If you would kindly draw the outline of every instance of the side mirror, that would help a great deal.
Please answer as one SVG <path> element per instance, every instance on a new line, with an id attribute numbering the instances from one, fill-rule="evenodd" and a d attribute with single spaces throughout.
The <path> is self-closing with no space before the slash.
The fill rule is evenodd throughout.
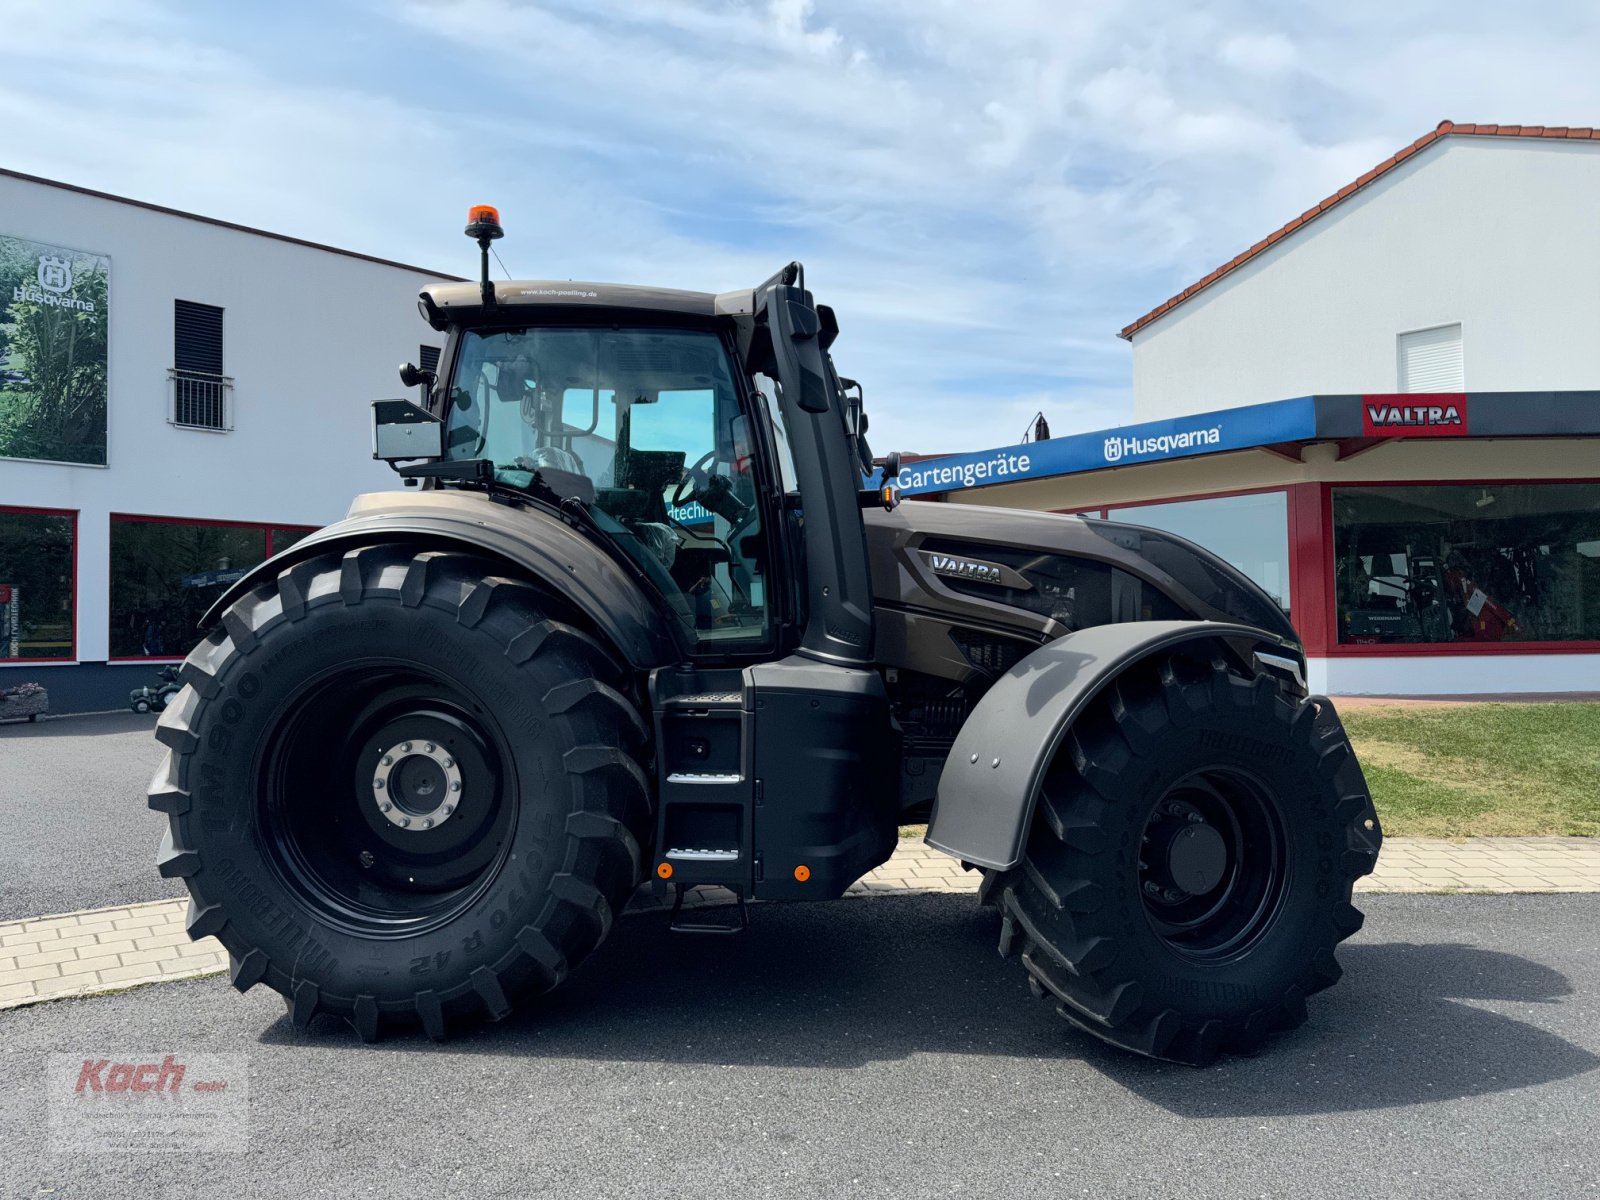
<path id="1" fill-rule="evenodd" d="M 392 463 L 401 460 L 442 458 L 444 452 L 444 425 L 441 419 L 411 401 L 402 398 L 373 401 L 373 458 Z"/>
<path id="2" fill-rule="evenodd" d="M 424 368 L 420 368 L 408 362 L 401 365 L 399 369 L 399 376 L 402 383 L 408 387 L 415 387 L 424 384 L 431 388 L 437 382 L 437 375 L 435 371 Z"/>

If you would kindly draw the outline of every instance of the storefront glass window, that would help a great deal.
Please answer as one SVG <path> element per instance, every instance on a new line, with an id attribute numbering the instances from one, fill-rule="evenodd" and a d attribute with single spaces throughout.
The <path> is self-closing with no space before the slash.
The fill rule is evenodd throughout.
<path id="1" fill-rule="evenodd" d="M 74 653 L 73 584 L 74 568 L 74 517 L 70 514 L 0 509 L 0 661 L 24 659 L 73 659 Z"/>
<path id="2" fill-rule="evenodd" d="M 272 527 L 271 532 L 271 541 L 270 552 L 275 555 L 281 553 L 316 530 L 310 527 Z"/>
<path id="3" fill-rule="evenodd" d="M 1288 613 L 1290 608 L 1288 510 L 1285 492 L 1266 493 L 1219 497 L 1108 509 L 1108 519 L 1149 527 L 1176 534 L 1220 556 L 1263 588 Z"/>
<path id="4" fill-rule="evenodd" d="M 1600 483 L 1573 484 L 1441 485 L 1336 488 L 1333 492 L 1335 571 L 1339 642 L 1350 644 L 1555 642 L 1600 640 Z"/>
<path id="5" fill-rule="evenodd" d="M 110 653 L 112 657 L 177 657 L 186 654 L 197 639 L 196 627 L 201 616 L 232 582 L 266 558 L 267 527 L 208 524 L 113 517 L 111 523 L 111 622 Z"/>

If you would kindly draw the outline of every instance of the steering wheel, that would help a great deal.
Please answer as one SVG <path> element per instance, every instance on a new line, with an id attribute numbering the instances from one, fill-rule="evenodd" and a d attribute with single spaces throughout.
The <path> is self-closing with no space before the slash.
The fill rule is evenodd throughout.
<path id="1" fill-rule="evenodd" d="M 685 469 L 670 502 L 674 508 L 679 508 L 690 502 L 698 495 L 709 490 L 711 485 L 711 477 L 708 468 L 716 456 L 716 450 L 707 452 L 691 466 Z"/>

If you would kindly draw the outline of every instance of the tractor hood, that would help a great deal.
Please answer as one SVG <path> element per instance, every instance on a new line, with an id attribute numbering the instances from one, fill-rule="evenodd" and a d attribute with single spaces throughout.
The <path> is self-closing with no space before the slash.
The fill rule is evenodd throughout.
<path id="1" fill-rule="evenodd" d="M 1131 620 L 1196 619 L 1236 622 L 1256 627 L 1296 644 L 1300 641 L 1276 600 L 1234 567 L 1200 547 L 1169 533 L 1122 523 L 1025 510 L 950 503 L 907 501 L 891 512 L 867 511 L 866 521 L 876 606 L 881 610 L 935 613 L 952 621 L 1013 632 L 1046 641 L 1084 627 Z"/>

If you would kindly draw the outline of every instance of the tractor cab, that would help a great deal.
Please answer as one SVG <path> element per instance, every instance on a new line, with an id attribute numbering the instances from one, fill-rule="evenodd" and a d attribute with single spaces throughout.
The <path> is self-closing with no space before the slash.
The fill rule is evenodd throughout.
<path id="1" fill-rule="evenodd" d="M 800 650 L 833 662 L 869 662 L 871 597 L 859 504 L 881 502 L 884 492 L 862 492 L 874 465 L 865 449 L 859 401 L 847 399 L 827 352 L 838 328 L 830 310 L 814 305 L 796 263 L 754 289 L 717 294 L 603 284 L 541 281 L 439 285 L 423 290 L 420 311 L 448 339 L 438 375 L 406 365 L 401 378 L 429 384 L 426 413 L 398 400 L 375 405 L 377 455 L 391 460 L 409 484 L 509 492 L 553 508 L 626 565 L 670 614 L 679 643 L 689 657 L 751 661 Z M 499 224 L 494 210 L 475 209 L 468 232 L 492 239 Z M 388 436 L 418 423 L 437 425 L 422 444 Z M 799 495 L 818 513 L 808 540 Z"/>

